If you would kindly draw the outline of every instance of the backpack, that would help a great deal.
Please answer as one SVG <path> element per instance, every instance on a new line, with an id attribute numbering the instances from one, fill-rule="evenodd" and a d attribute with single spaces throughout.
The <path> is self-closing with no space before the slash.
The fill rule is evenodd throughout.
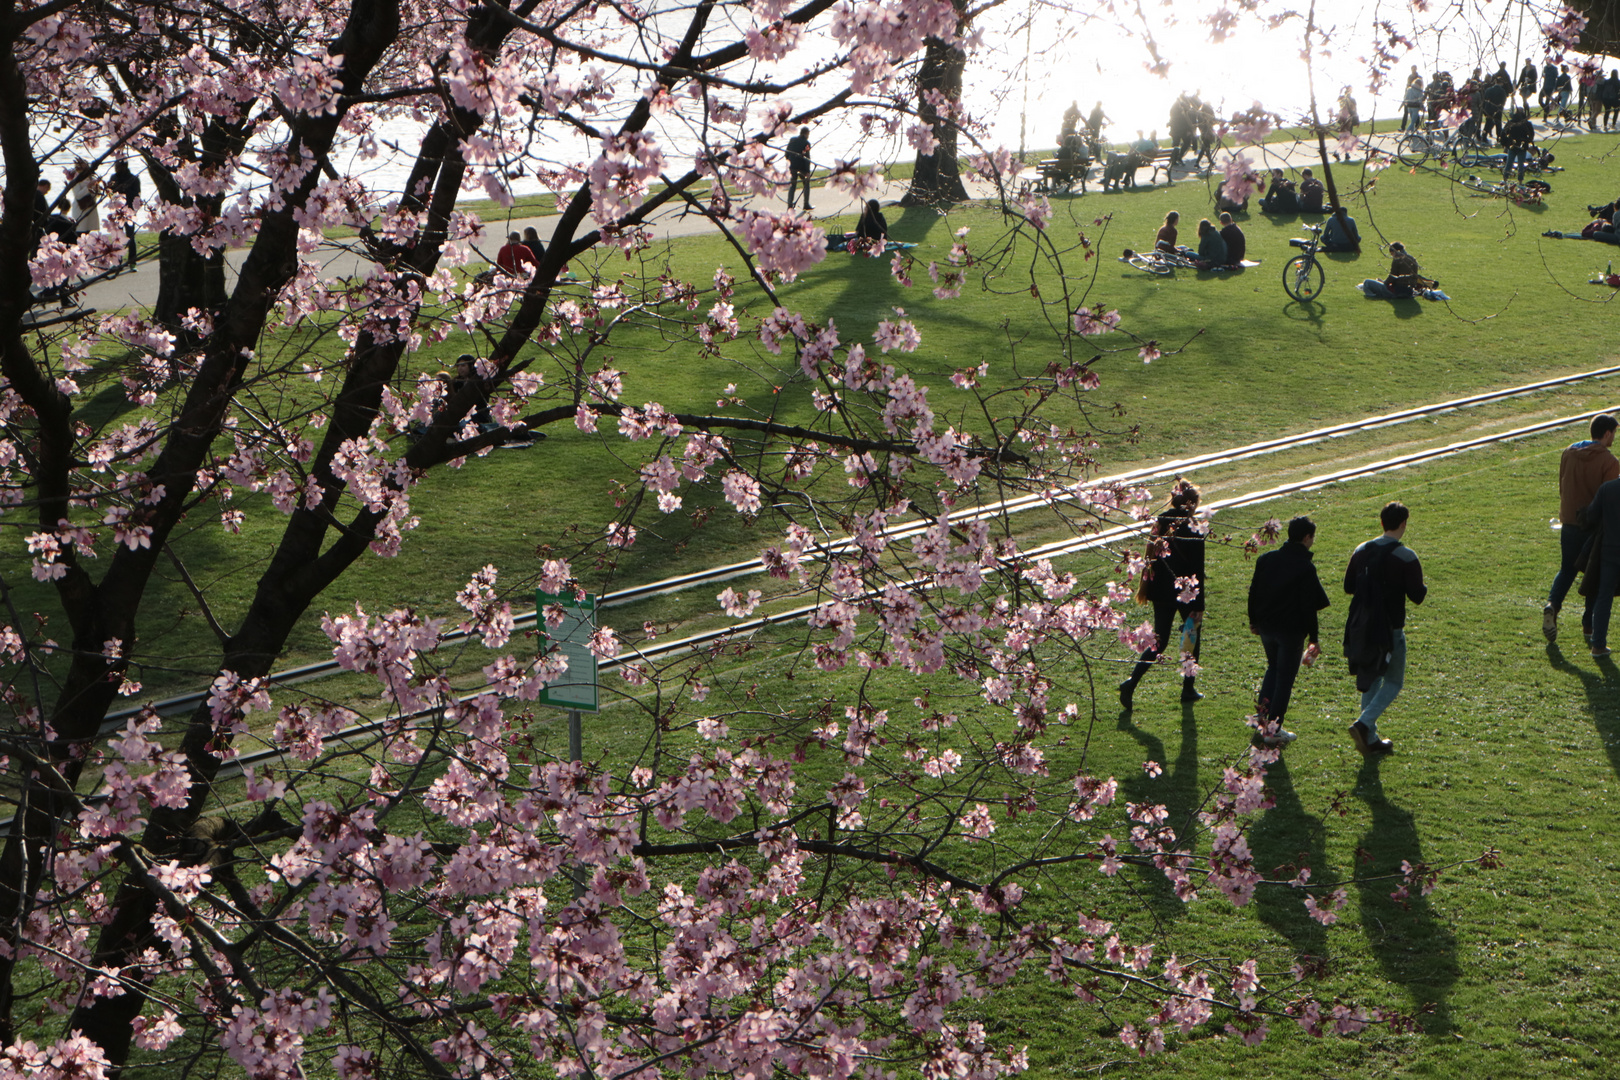
<path id="1" fill-rule="evenodd" d="M 1358 692 L 1365 692 L 1387 669 L 1392 657 L 1394 638 L 1387 612 L 1384 593 L 1383 564 L 1396 545 L 1379 545 L 1380 550 L 1372 554 L 1357 574 L 1353 583 L 1352 598 L 1344 629 L 1343 650 L 1350 673 L 1355 676 Z"/>

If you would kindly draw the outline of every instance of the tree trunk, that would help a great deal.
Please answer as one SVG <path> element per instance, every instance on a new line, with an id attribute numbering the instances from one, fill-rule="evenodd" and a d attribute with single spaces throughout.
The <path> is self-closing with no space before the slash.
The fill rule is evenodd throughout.
<path id="1" fill-rule="evenodd" d="M 227 298 L 225 264 L 222 250 L 215 250 L 206 256 L 199 254 L 191 244 L 191 238 L 164 233 L 160 236 L 159 289 L 153 311 L 154 319 L 172 333 L 185 347 L 200 344 L 200 336 L 184 328 L 180 320 L 187 310 L 194 307 L 203 313 L 213 313 L 223 307 Z"/>
<path id="2" fill-rule="evenodd" d="M 930 91 L 936 91 L 951 103 L 960 102 L 966 58 L 962 52 L 931 37 L 927 42 L 918 81 L 918 110 L 920 118 L 929 125 L 938 144 L 933 154 L 917 154 L 911 186 L 900 201 L 901 206 L 929 205 L 938 203 L 965 201 L 968 197 L 960 176 L 958 156 L 958 130 L 954 119 L 942 116 L 930 98 Z M 960 32 L 966 28 L 965 0 L 956 0 Z"/>

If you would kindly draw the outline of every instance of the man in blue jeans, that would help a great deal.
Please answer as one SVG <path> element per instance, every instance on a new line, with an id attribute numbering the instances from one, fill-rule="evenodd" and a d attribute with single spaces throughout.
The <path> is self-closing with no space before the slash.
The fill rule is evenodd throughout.
<path id="1" fill-rule="evenodd" d="M 1409 509 L 1399 502 L 1391 502 L 1380 511 L 1383 535 L 1357 547 L 1351 557 L 1344 579 L 1345 593 L 1354 595 L 1357 576 L 1362 567 L 1376 560 L 1379 566 L 1384 612 L 1389 621 L 1393 638 L 1390 662 L 1384 673 L 1374 680 L 1362 695 L 1360 717 L 1349 729 L 1352 740 L 1364 755 L 1393 753 L 1393 741 L 1377 736 L 1377 721 L 1403 687 L 1406 659 L 1406 642 L 1404 632 L 1406 601 L 1421 605 L 1428 592 L 1416 553 L 1402 544 L 1409 517 Z"/>
<path id="2" fill-rule="evenodd" d="M 1611 450 L 1620 421 L 1610 414 L 1599 414 L 1590 422 L 1590 440 L 1578 440 L 1563 451 L 1559 467 L 1560 523 L 1559 535 L 1561 552 L 1560 567 L 1553 581 L 1543 613 L 1543 632 L 1549 642 L 1556 640 L 1558 614 L 1573 582 L 1594 531 L 1578 526 L 1577 516 L 1593 499 L 1602 484 L 1620 477 L 1620 463 Z M 1583 608 L 1582 627 L 1588 640 L 1593 634 L 1591 597 L 1587 597 Z"/>

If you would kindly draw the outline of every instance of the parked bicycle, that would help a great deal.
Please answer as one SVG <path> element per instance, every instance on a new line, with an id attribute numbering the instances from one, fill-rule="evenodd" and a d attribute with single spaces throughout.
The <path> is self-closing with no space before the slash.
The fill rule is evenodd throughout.
<path id="1" fill-rule="evenodd" d="M 1396 158 L 1405 166 L 1414 167 L 1424 164 L 1430 157 L 1450 158 L 1465 167 L 1477 166 L 1478 161 L 1491 152 L 1489 144 L 1470 133 L 1464 133 L 1461 128 L 1442 126 L 1432 126 L 1409 132 L 1400 138 L 1396 147 Z"/>
<path id="2" fill-rule="evenodd" d="M 1471 175 L 1461 181 L 1462 186 L 1485 197 L 1502 198 L 1521 206 L 1542 204 L 1552 189 L 1547 181 L 1532 179 L 1521 182 L 1512 180 L 1498 181 Z"/>
<path id="3" fill-rule="evenodd" d="M 1303 252 L 1291 259 L 1285 266 L 1283 277 L 1284 288 L 1288 295 L 1300 302 L 1309 302 L 1319 295 L 1325 283 L 1325 275 L 1318 257 L 1323 227 L 1319 225 L 1308 225 L 1307 230 L 1311 234 L 1309 238 L 1299 242 Z"/>

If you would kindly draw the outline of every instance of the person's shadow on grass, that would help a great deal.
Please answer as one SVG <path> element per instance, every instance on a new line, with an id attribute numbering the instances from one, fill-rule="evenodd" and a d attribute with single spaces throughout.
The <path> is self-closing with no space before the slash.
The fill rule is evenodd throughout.
<path id="1" fill-rule="evenodd" d="M 1296 791 L 1285 758 L 1280 758 L 1267 769 L 1266 788 L 1275 802 L 1254 824 L 1248 834 L 1256 871 L 1273 881 L 1294 878 L 1303 866 L 1312 869 L 1311 885 L 1327 884 L 1324 821 L 1306 811 Z M 1306 891 L 1283 885 L 1267 885 L 1256 891 L 1255 904 L 1261 920 L 1288 940 L 1295 954 L 1302 958 L 1324 958 L 1328 931 L 1305 910 L 1304 901 L 1309 894 L 1324 900 L 1321 890 Z"/>
<path id="2" fill-rule="evenodd" d="M 1359 771 L 1356 794 L 1371 810 L 1372 821 L 1357 850 L 1356 874 L 1362 928 L 1387 980 L 1403 988 L 1411 996 L 1411 1008 L 1420 1027 L 1432 1037 L 1452 1031 L 1447 997 L 1459 974 L 1455 934 L 1435 917 L 1429 902 L 1416 885 L 1409 886 L 1406 895 L 1398 899 L 1391 896 L 1403 886 L 1402 863 L 1419 864 L 1423 859 L 1421 838 L 1411 813 L 1389 801 L 1382 786 L 1377 758 L 1367 758 Z"/>
<path id="3" fill-rule="evenodd" d="M 1580 682 L 1587 697 L 1587 709 L 1602 741 L 1613 771 L 1620 777 L 1620 670 L 1610 658 L 1603 658 L 1597 661 L 1598 670 L 1594 672 L 1571 663 L 1556 643 L 1549 643 L 1546 647 L 1549 660 L 1555 670 L 1574 675 Z"/>
<path id="4" fill-rule="evenodd" d="M 1195 817 L 1202 803 L 1199 774 L 1197 720 L 1191 705 L 1183 705 L 1180 744 L 1174 762 L 1166 762 L 1166 748 L 1162 739 L 1134 724 L 1131 711 L 1121 710 L 1118 727 L 1141 745 L 1147 761 L 1158 762 L 1165 770 L 1158 778 L 1150 777 L 1141 768 L 1132 768 L 1121 786 L 1127 801 L 1135 803 L 1161 804 L 1168 810 L 1165 825 L 1174 830 L 1179 841 L 1170 850 L 1190 848 L 1188 840 L 1196 825 Z M 1186 905 L 1175 894 L 1174 886 L 1161 869 L 1150 865 L 1138 867 L 1138 879 L 1151 914 L 1160 925 L 1183 914 Z M 1197 882 L 1198 871 L 1188 868 Z"/>

